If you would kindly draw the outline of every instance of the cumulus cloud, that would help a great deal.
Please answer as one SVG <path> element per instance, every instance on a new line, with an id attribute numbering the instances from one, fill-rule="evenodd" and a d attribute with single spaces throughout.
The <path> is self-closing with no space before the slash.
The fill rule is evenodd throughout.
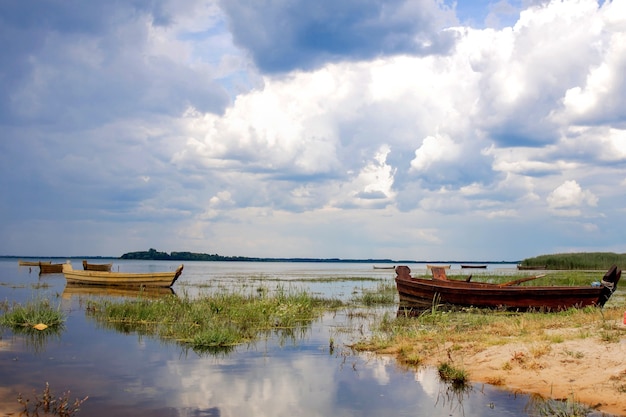
<path id="1" fill-rule="evenodd" d="M 415 157 L 410 164 L 410 171 L 425 171 L 432 165 L 436 164 L 441 161 L 455 161 L 459 158 L 460 152 L 459 146 L 454 143 L 449 136 L 442 135 L 438 135 L 436 136 L 430 136 L 425 138 L 421 146 L 415 150 Z"/>
<path id="2" fill-rule="evenodd" d="M 583 190 L 577 182 L 573 180 L 565 182 L 559 186 L 548 196 L 546 200 L 550 209 L 557 210 L 562 210 L 562 213 L 566 215 L 578 215 L 580 212 L 579 207 L 585 206 L 589 206 L 593 207 L 597 206 L 598 198 L 591 192 L 587 190 Z"/>

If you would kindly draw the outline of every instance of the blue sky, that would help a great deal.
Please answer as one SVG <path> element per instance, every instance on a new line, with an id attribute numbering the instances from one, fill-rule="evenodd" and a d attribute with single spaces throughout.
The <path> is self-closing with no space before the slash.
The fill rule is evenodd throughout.
<path id="1" fill-rule="evenodd" d="M 589 0 L 517 1 L 355 0 L 276 0 L 32 1 L 0 1 L 0 186 L 0 255 L 67 256 L 95 255 L 114 256 L 136 250 L 185 251 L 247 256 L 478 260 L 516 260 L 547 253 L 587 251 L 625 252 L 626 152 L 626 2 Z"/>

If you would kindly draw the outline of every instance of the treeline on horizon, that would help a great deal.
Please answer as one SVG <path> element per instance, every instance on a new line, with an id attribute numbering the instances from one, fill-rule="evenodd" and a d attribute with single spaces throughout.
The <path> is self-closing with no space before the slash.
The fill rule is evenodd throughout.
<path id="1" fill-rule="evenodd" d="M 197 253 L 189 252 L 177 252 L 173 251 L 169 254 L 165 252 L 161 252 L 152 248 L 147 251 L 141 251 L 125 253 L 119 258 L 123 259 L 146 260 L 164 260 L 187 261 L 226 261 L 269 262 L 364 262 L 393 263 L 392 259 L 374 259 L 348 260 L 337 258 L 270 258 L 254 257 L 232 256 L 224 256 L 216 254 Z M 411 261 L 400 261 L 403 262 L 413 262 Z"/>
<path id="2" fill-rule="evenodd" d="M 621 268 L 626 265 L 626 254 L 619 254 L 611 252 L 581 252 L 579 253 L 562 253 L 547 255 L 542 255 L 535 257 L 525 259 L 519 264 L 526 267 L 535 267 L 556 270 L 590 269 L 597 270 L 608 269 L 614 264 Z"/>
<path id="3" fill-rule="evenodd" d="M 343 262 L 366 263 L 412 263 L 425 261 L 380 259 L 352 259 L 330 258 L 270 258 L 235 256 L 224 256 L 216 254 L 197 253 L 184 251 L 178 252 L 173 251 L 169 254 L 152 248 L 147 251 L 128 252 L 122 255 L 119 259 L 146 260 L 198 261 L 283 262 Z M 517 263 L 522 266 L 559 270 L 588 269 L 609 269 L 614 263 L 620 268 L 626 264 L 626 254 L 620 254 L 609 252 L 581 252 L 579 253 L 565 253 L 549 254 L 528 258 L 521 261 L 481 262 L 490 264 L 505 263 Z M 435 263 L 456 263 L 456 261 L 428 261 Z"/>
<path id="4" fill-rule="evenodd" d="M 166 252 L 161 252 L 152 248 L 147 251 L 143 251 L 129 252 L 122 255 L 119 259 L 146 260 L 161 260 L 184 261 L 236 261 L 259 262 L 331 262 L 368 263 L 413 263 L 422 261 L 408 260 L 376 259 L 371 258 L 365 259 L 320 258 L 272 258 L 254 257 L 232 256 L 224 256 L 216 254 L 197 253 L 189 252 L 177 252 L 173 251 L 169 254 Z M 481 263 L 517 263 L 517 261 L 511 262 L 507 261 L 499 262 L 478 262 Z M 434 263 L 452 263 L 452 261 L 428 261 Z M 477 263 L 471 261 L 467 263 Z"/>

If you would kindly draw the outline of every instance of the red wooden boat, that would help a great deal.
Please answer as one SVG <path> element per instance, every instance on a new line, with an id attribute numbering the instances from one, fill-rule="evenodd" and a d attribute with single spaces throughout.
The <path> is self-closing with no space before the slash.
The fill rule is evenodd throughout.
<path id="1" fill-rule="evenodd" d="M 428 308 L 434 304 L 449 304 L 459 306 L 468 306 L 492 308 L 501 308 L 524 311 L 529 310 L 551 311 L 592 305 L 602 307 L 614 292 L 621 276 L 621 271 L 614 264 L 604 276 L 601 282 L 586 286 L 515 286 L 520 283 L 538 277 L 528 277 L 502 284 L 483 283 L 448 279 L 445 274 L 445 270 L 433 269 L 433 279 L 412 278 L 408 266 L 397 266 L 396 271 L 396 283 L 401 305 L 409 307 L 419 307 Z"/>

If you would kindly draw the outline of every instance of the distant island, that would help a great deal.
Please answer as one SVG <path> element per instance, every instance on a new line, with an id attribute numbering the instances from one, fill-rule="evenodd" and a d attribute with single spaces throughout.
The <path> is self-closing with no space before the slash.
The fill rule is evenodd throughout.
<path id="1" fill-rule="evenodd" d="M 330 258 L 274 258 L 254 257 L 232 256 L 224 256 L 216 254 L 197 253 L 189 252 L 175 252 L 173 251 L 169 254 L 152 248 L 147 251 L 128 252 L 122 255 L 120 259 L 145 260 L 162 260 L 185 261 L 222 261 L 245 262 L 309 262 L 332 263 L 378 263 L 382 264 L 387 263 L 416 263 L 421 261 L 409 260 L 375 259 L 352 259 Z M 483 262 L 492 264 L 503 263 L 517 263 L 515 262 L 502 261 L 500 262 Z M 435 261 L 438 262 L 445 262 L 450 263 L 450 261 Z"/>
<path id="2" fill-rule="evenodd" d="M 125 253 L 119 258 L 123 259 L 144 260 L 164 260 L 187 261 L 213 261 L 254 262 L 342 262 L 383 263 L 406 262 L 414 262 L 405 260 L 401 261 L 394 261 L 390 259 L 358 259 L 322 258 L 272 258 L 254 257 L 232 256 L 224 256 L 216 254 L 197 253 L 182 251 L 184 252 L 177 252 L 173 251 L 169 254 L 165 252 L 161 252 L 152 248 L 147 251 L 141 251 Z"/>

